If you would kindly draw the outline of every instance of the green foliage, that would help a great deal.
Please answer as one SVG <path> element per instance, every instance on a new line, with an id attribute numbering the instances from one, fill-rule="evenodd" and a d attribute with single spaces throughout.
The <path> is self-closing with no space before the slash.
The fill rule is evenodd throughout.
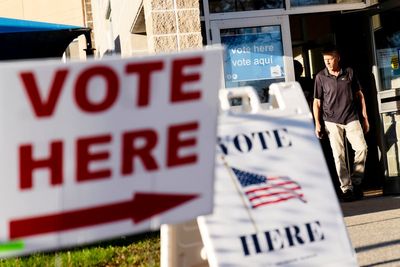
<path id="1" fill-rule="evenodd" d="M 60 251 L 52 253 L 39 253 L 24 257 L 5 259 L 0 259 L 0 267 L 86 267 L 129 267 L 133 266 L 144 267 L 156 267 L 160 266 L 160 239 L 159 232 L 155 232 L 133 237 L 123 238 L 95 245 L 96 246 L 78 248 L 71 250 Z"/>

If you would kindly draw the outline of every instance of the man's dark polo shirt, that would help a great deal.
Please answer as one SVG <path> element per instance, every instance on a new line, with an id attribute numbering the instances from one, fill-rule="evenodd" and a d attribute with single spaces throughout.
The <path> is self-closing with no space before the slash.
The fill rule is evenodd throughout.
<path id="1" fill-rule="evenodd" d="M 361 89 L 360 83 L 354 75 L 352 68 L 341 69 L 338 77 L 329 74 L 328 70 L 325 68 L 316 75 L 314 91 L 314 97 L 321 100 L 323 115 L 323 120 L 340 124 L 345 124 L 358 119 L 357 106 L 355 102 L 355 93 Z"/>

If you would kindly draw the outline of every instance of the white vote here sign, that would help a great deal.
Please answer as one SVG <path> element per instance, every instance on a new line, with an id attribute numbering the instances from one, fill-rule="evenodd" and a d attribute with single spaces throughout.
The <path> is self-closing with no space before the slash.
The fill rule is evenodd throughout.
<path id="1" fill-rule="evenodd" d="M 221 48 L 179 53 L 120 59 L 90 60 L 83 62 L 62 63 L 58 61 L 37 61 L 6 63 L 0 65 L 0 198 L 0 256 L 13 255 L 80 244 L 119 236 L 157 229 L 161 223 L 174 223 L 212 212 L 212 203 L 216 123 L 218 108 L 217 97 L 221 76 Z M 10 242 L 19 242 L 20 246 L 6 246 Z"/>
<path id="2" fill-rule="evenodd" d="M 254 113 L 227 113 L 220 116 L 218 131 L 218 145 L 214 208 L 213 214 L 199 217 L 198 222 L 210 266 L 346 266 L 357 266 L 355 254 L 347 234 L 341 211 L 318 139 L 314 136 L 314 129 L 309 109 L 299 84 L 294 82 L 273 84 L 270 87 L 270 96 L 279 106 L 275 109 L 261 109 Z"/>

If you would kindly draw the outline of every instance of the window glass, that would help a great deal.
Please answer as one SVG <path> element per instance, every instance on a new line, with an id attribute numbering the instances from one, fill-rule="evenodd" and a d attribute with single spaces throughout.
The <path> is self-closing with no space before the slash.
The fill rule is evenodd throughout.
<path id="1" fill-rule="evenodd" d="M 400 88 L 400 49 L 400 26 L 398 22 L 398 11 L 396 12 L 387 12 L 380 14 L 380 27 L 375 32 L 375 40 L 376 50 L 377 66 L 379 71 L 381 82 L 381 90 L 387 90 L 396 88 Z"/>
<path id="2" fill-rule="evenodd" d="M 200 15 L 200 16 L 204 16 L 204 13 L 203 0 L 199 0 Z"/>
<path id="3" fill-rule="evenodd" d="M 239 28 L 221 29 L 220 33 L 221 39 L 221 43 L 225 45 L 224 62 L 224 76 L 226 88 L 246 86 L 253 86 L 257 91 L 262 103 L 268 102 L 268 88 L 271 83 L 284 81 L 285 76 L 284 69 L 282 35 L 280 25 L 266 26 Z"/>
<path id="4" fill-rule="evenodd" d="M 203 21 L 201 21 L 201 28 L 202 42 L 203 46 L 206 46 L 207 44 L 206 27 L 205 22 Z"/>
<path id="5" fill-rule="evenodd" d="M 209 0 L 209 5 L 210 13 L 222 13 L 226 12 L 245 11 L 258 10 L 273 9 L 282 8 L 284 7 L 283 0 Z"/>
<path id="6" fill-rule="evenodd" d="M 290 2 L 291 6 L 295 7 L 298 6 L 305 6 L 316 5 L 333 4 L 337 4 L 356 3 L 362 3 L 365 1 L 363 0 L 291 0 Z"/>

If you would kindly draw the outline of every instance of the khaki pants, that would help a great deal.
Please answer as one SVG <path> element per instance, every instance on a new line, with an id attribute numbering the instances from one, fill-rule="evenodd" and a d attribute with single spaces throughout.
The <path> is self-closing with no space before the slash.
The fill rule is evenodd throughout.
<path id="1" fill-rule="evenodd" d="M 330 122 L 325 122 L 325 126 L 329 137 L 330 144 L 332 151 L 337 173 L 339 178 L 341 190 L 344 192 L 349 189 L 352 190 L 354 185 L 360 185 L 364 175 L 365 165 L 367 154 L 367 146 L 360 122 L 357 120 L 344 125 Z M 353 171 L 351 175 L 350 174 L 346 164 L 346 154 L 344 142 L 344 132 L 354 151 L 355 152 L 353 166 Z"/>

